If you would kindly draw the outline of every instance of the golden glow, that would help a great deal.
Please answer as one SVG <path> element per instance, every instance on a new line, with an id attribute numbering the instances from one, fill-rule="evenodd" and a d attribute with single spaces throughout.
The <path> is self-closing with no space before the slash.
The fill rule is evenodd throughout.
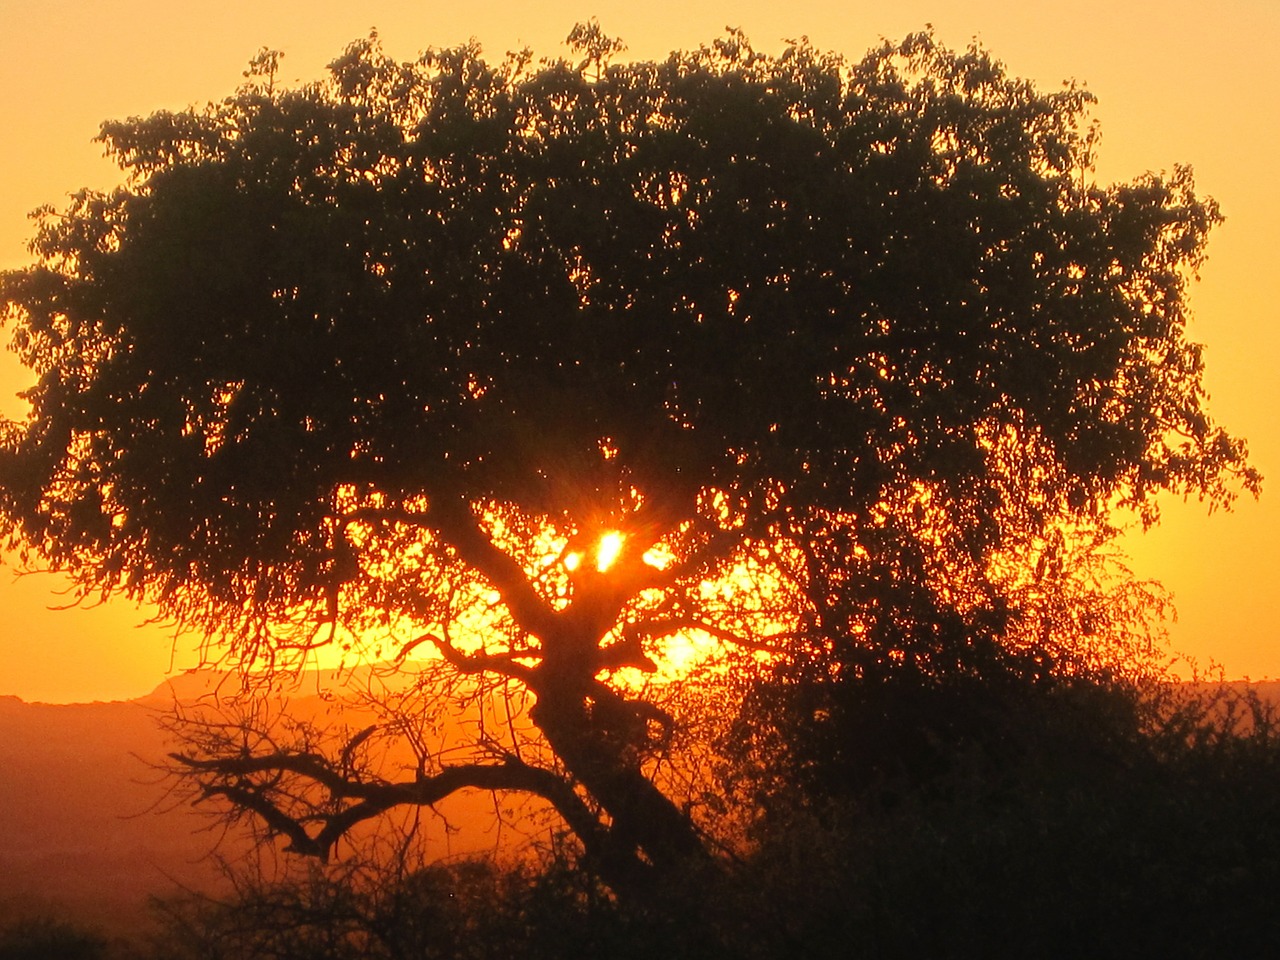
<path id="1" fill-rule="evenodd" d="M 625 538 L 620 532 L 612 531 L 602 537 L 597 550 L 597 570 L 602 573 L 608 570 L 620 555 Z"/>
<path id="2" fill-rule="evenodd" d="M 565 556 L 563 562 L 564 566 L 568 571 L 573 572 L 577 570 L 580 565 L 582 557 L 580 553 L 572 552 Z"/>

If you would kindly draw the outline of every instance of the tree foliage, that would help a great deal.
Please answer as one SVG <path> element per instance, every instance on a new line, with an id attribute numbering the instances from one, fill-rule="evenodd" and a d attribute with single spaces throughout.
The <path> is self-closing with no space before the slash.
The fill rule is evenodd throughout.
<path id="1" fill-rule="evenodd" d="M 271 51 L 260 52 L 243 88 L 219 104 L 104 124 L 101 139 L 128 177 L 116 191 L 78 193 L 64 212 L 43 211 L 31 268 L 5 274 L 2 291 L 16 351 L 37 377 L 26 422 L 6 424 L 0 456 L 0 517 L 13 542 L 73 576 L 85 596 L 132 595 L 257 662 L 324 643 L 376 647 L 400 663 L 422 643 L 438 653 L 374 740 L 465 692 L 496 690 L 525 699 L 499 734 L 484 729 L 464 755 L 415 747 L 404 778 L 360 762 L 368 735 L 326 754 L 305 738 L 286 744 L 222 731 L 184 761 L 207 790 L 252 811 L 302 851 L 323 854 L 353 825 L 399 805 L 429 804 L 461 786 L 534 792 L 549 801 L 618 888 L 701 853 L 690 819 L 652 777 L 674 723 L 645 687 L 618 682 L 622 667 L 651 671 L 673 637 L 691 632 L 754 652 L 841 647 L 853 669 L 971 670 L 1011 649 L 1041 674 L 1088 668 L 1070 640 L 1049 650 L 1022 591 L 1067 529 L 1103 530 L 1116 504 L 1155 520 L 1155 494 L 1170 490 L 1222 502 L 1258 484 L 1241 444 L 1214 425 L 1204 409 L 1201 349 L 1186 339 L 1186 290 L 1219 211 L 1196 195 L 1188 168 L 1107 187 L 1093 183 L 1086 91 L 1040 92 L 979 49 L 950 52 L 922 33 L 849 62 L 800 42 L 767 56 L 737 33 L 659 62 L 612 62 L 621 47 L 589 24 L 570 37 L 580 62 L 515 55 L 491 64 L 473 44 L 394 63 L 372 39 L 351 45 L 319 83 L 279 89 Z M 608 569 L 593 553 L 606 531 L 622 535 Z"/>

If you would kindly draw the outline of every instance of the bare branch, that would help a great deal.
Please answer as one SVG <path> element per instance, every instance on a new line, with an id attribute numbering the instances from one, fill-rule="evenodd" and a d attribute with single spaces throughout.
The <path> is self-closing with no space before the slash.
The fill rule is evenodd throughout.
<path id="1" fill-rule="evenodd" d="M 495 764 L 464 764 L 442 769 L 438 773 L 408 782 L 365 782 L 342 775 L 318 754 L 279 753 L 256 756 L 247 755 L 201 759 L 174 753 L 170 756 L 202 782 L 203 797 L 219 796 L 258 815 L 272 831 L 290 839 L 289 850 L 326 860 L 334 844 L 358 823 L 378 817 L 397 805 L 431 806 L 466 788 L 531 793 L 548 801 L 587 847 L 603 854 L 610 842 L 607 831 L 567 781 L 551 771 L 529 765 L 512 755 Z M 333 801 L 356 801 L 332 813 L 315 811 L 302 818 L 285 812 L 269 795 L 277 781 L 261 784 L 251 778 L 264 773 L 275 777 L 284 773 L 295 773 L 323 787 Z M 306 831 L 306 822 L 320 822 L 324 826 L 313 834 Z"/>
<path id="2" fill-rule="evenodd" d="M 419 637 L 409 643 L 400 656 L 424 642 L 430 642 L 436 647 L 447 662 L 461 673 L 470 674 L 494 672 L 523 681 L 531 686 L 535 680 L 532 668 L 516 662 L 514 658 L 523 655 L 518 651 L 508 651 L 500 653 L 481 653 L 467 654 L 457 649 L 451 642 L 437 634 L 429 633 Z"/>

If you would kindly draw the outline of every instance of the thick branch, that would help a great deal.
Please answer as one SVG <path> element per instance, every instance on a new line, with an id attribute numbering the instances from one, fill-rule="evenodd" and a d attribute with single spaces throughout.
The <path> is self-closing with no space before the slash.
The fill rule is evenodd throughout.
<path id="1" fill-rule="evenodd" d="M 517 662 L 515 658 L 519 653 L 508 651 L 497 653 L 464 653 L 456 648 L 451 642 L 435 633 L 427 633 L 407 644 L 397 658 L 402 659 L 408 652 L 424 642 L 431 642 L 447 662 L 461 673 L 468 674 L 491 672 L 520 680 L 531 687 L 536 679 L 533 668 Z M 524 656 L 532 656 L 531 651 Z"/>
<path id="2" fill-rule="evenodd" d="M 280 753 L 199 759 L 175 753 L 170 756 L 203 782 L 203 796 L 223 796 L 234 805 L 254 812 L 274 831 L 289 838 L 291 851 L 326 859 L 334 844 L 358 823 L 374 818 L 399 805 L 430 806 L 465 788 L 522 791 L 547 799 L 591 853 L 607 853 L 608 833 L 569 784 L 556 774 L 509 756 L 497 764 L 463 764 L 408 782 L 365 782 L 342 775 L 318 754 Z M 280 809 L 270 798 L 268 788 L 254 783 L 251 777 L 261 774 L 295 773 L 325 788 L 331 799 L 357 801 L 333 813 L 311 813 L 306 819 L 325 824 L 314 836 L 306 831 L 303 820 Z"/>
<path id="3" fill-rule="evenodd" d="M 747 649 L 770 653 L 778 653 L 779 647 L 770 641 L 794 639 L 796 635 L 790 631 L 771 634 L 759 639 L 742 635 L 695 617 L 680 617 L 656 619 L 627 625 L 623 632 L 625 640 L 652 639 L 671 636 L 684 632 L 702 632 L 718 640 Z"/>
<path id="4" fill-rule="evenodd" d="M 555 630 L 556 614 L 543 598 L 538 595 L 520 564 L 494 544 L 481 528 L 464 498 L 434 497 L 430 503 L 430 522 L 442 539 L 456 550 L 459 557 L 484 576 L 497 590 L 516 621 L 528 632 L 544 638 Z"/>

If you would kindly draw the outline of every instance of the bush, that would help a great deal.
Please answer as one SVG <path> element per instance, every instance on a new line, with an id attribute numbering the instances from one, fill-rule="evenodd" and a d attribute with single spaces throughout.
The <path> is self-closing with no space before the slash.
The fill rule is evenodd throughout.
<path id="1" fill-rule="evenodd" d="M 47 917 L 21 919 L 0 931 L 0 960 L 99 960 L 108 956 L 108 944 L 106 940 L 93 933 L 66 922 Z"/>

